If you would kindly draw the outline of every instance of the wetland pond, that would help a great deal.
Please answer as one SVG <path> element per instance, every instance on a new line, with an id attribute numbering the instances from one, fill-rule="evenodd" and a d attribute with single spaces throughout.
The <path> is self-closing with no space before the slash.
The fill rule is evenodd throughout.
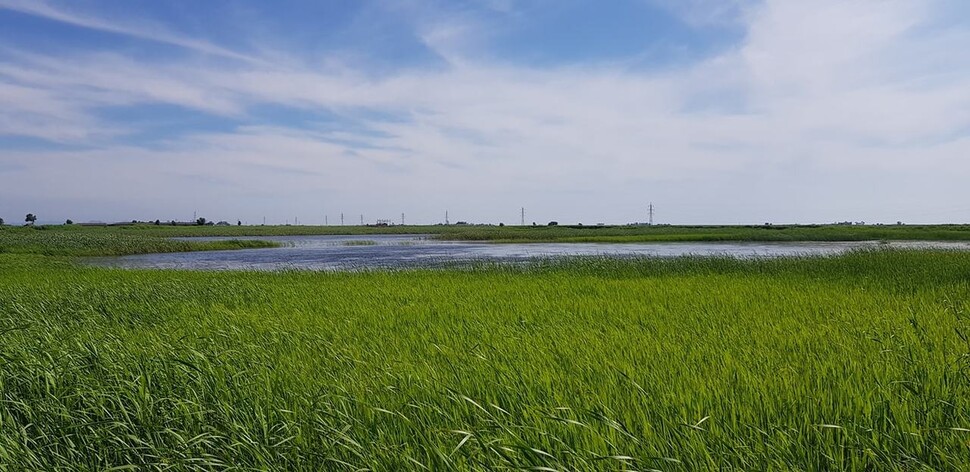
<path id="1" fill-rule="evenodd" d="M 614 243 L 498 243 L 436 240 L 424 235 L 376 235 L 336 236 L 317 236 L 179 238 L 196 241 L 238 239 L 254 239 L 278 242 L 283 246 L 274 248 L 154 254 L 93 258 L 88 261 L 94 265 L 127 268 L 150 268 L 208 270 L 329 270 L 400 269 L 443 266 L 481 262 L 525 262 L 536 259 L 570 256 L 655 257 L 674 257 L 687 255 L 708 256 L 730 256 L 744 258 L 807 255 L 833 255 L 853 249 L 883 247 L 906 248 L 937 248 L 970 251 L 970 242 L 896 241 L 892 242 L 688 242 Z"/>

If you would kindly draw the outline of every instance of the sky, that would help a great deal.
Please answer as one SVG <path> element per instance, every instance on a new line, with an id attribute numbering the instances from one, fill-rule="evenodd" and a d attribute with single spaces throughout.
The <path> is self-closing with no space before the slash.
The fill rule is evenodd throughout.
<path id="1" fill-rule="evenodd" d="M 970 6 L 966 0 L 295 0 L 168 0 L 0 0 L 0 215 L 9 225 L 34 212 L 41 222 L 209 219 L 274 224 L 338 224 L 342 212 L 347 224 L 384 219 L 411 224 L 457 222 L 518 224 L 524 207 L 527 223 L 616 224 L 647 221 L 648 204 L 654 203 L 656 223 L 699 224 L 819 223 L 842 221 L 927 223 L 970 222 Z"/>

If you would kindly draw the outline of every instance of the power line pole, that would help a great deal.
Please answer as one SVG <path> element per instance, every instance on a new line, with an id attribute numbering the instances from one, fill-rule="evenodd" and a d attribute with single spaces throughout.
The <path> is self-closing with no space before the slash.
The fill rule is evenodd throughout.
<path id="1" fill-rule="evenodd" d="M 520 224 L 523 226 L 525 226 L 525 211 L 523 206 L 521 209 L 521 219 Z"/>
<path id="2" fill-rule="evenodd" d="M 401 224 L 402 226 L 405 225 L 405 213 L 402 212 L 401 215 Z"/>
<path id="3" fill-rule="evenodd" d="M 654 211 L 654 206 L 652 202 L 649 205 L 649 220 L 648 224 L 652 226 L 653 225 Z"/>
<path id="4" fill-rule="evenodd" d="M 362 226 L 364 225 L 364 221 L 363 214 L 361 214 L 360 217 L 360 225 Z"/>
<path id="5" fill-rule="evenodd" d="M 341 213 L 340 216 L 341 226 L 344 226 L 344 213 Z"/>
<path id="6" fill-rule="evenodd" d="M 265 226 L 266 222 L 266 217 L 264 216 L 262 220 L 262 225 Z"/>
<path id="7" fill-rule="evenodd" d="M 445 218 L 445 225 L 449 225 L 449 217 L 448 212 L 446 209 Z"/>
<path id="8" fill-rule="evenodd" d="M 328 223 L 328 215 L 325 215 L 325 226 L 326 226 L 330 225 Z"/>

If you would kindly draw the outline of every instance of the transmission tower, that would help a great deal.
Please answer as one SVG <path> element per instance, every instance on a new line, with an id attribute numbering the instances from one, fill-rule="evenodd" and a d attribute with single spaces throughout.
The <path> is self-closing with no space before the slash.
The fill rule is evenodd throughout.
<path id="1" fill-rule="evenodd" d="M 525 226 L 525 211 L 523 206 L 521 209 L 521 216 L 520 214 L 521 219 L 520 224 L 523 226 Z"/>

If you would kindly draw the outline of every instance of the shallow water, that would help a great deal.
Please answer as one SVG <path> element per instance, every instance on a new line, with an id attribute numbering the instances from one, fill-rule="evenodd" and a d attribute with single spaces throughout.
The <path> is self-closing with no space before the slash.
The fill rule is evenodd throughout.
<path id="1" fill-rule="evenodd" d="M 254 239 L 280 242 L 285 246 L 277 248 L 136 255 L 90 259 L 91 264 L 114 267 L 213 270 L 275 270 L 290 269 L 313 270 L 348 270 L 355 269 L 433 267 L 451 264 L 484 261 L 521 262 L 544 257 L 605 255 L 622 257 L 635 256 L 673 257 L 687 255 L 713 256 L 722 255 L 746 258 L 836 254 L 852 249 L 870 247 L 925 247 L 970 250 L 969 242 L 893 242 L 888 244 L 872 242 L 739 242 L 589 243 L 538 243 L 506 244 L 441 241 L 418 235 L 370 235 L 366 236 L 308 236 L 209 238 L 182 238 L 188 240 Z"/>

